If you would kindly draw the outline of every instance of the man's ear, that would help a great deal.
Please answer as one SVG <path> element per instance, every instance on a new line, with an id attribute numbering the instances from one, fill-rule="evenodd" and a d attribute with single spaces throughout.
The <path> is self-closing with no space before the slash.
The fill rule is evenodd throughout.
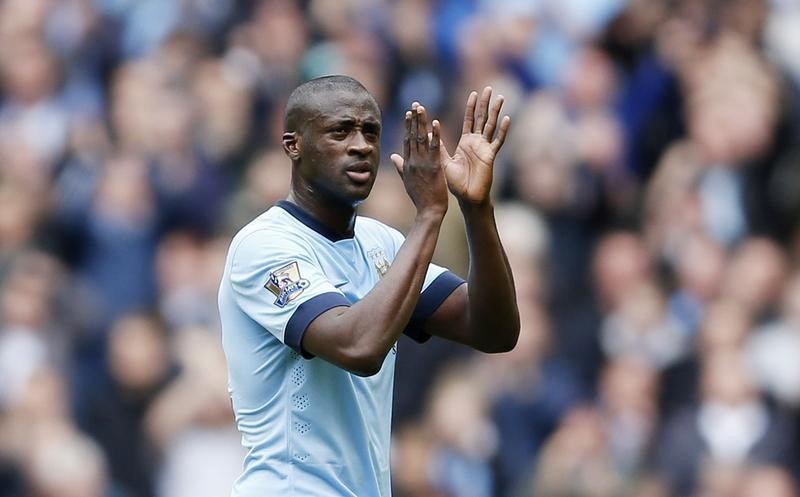
<path id="1" fill-rule="evenodd" d="M 285 132 L 282 136 L 282 143 L 284 151 L 289 158 L 294 161 L 299 159 L 300 151 L 299 149 L 300 145 L 300 137 L 297 132 Z"/>

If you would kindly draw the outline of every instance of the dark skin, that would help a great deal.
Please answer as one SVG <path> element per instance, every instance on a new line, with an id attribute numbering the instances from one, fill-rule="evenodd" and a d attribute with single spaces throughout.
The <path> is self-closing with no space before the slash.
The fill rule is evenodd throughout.
<path id="1" fill-rule="evenodd" d="M 380 146 L 379 142 L 381 129 L 380 112 L 374 100 L 367 94 L 354 94 L 350 92 L 329 92 L 315 104 L 316 109 L 305 114 L 297 132 L 286 132 L 283 136 L 283 146 L 293 165 L 291 190 L 288 199 L 306 210 L 336 233 L 344 235 L 352 234 L 356 206 L 368 196 L 374 183 L 380 158 Z M 370 173 L 366 181 L 355 181 L 346 174 L 347 170 L 366 171 Z"/>
<path id="2" fill-rule="evenodd" d="M 417 211 L 414 223 L 387 273 L 367 295 L 351 307 L 336 307 L 321 314 L 309 326 L 304 335 L 302 345 L 305 350 L 358 375 L 369 376 L 379 371 L 388 352 L 404 330 L 415 308 L 448 204 L 448 189 L 457 198 L 465 219 L 470 258 L 468 284 L 458 287 L 431 316 L 424 327 L 426 332 L 487 352 L 506 352 L 515 346 L 519 331 L 519 319 L 511 271 L 497 233 L 490 195 L 494 160 L 503 143 L 510 124 L 510 118 L 498 119 L 503 100 L 500 95 L 490 106 L 491 88 L 486 87 L 480 96 L 474 91 L 468 98 L 461 138 L 451 156 L 441 142 L 440 123 L 435 120 L 429 125 L 426 109 L 415 102 L 406 114 L 403 156 L 393 153 L 392 160 Z M 338 90 L 325 93 L 298 131 L 284 133 L 284 149 L 292 161 L 292 189 L 288 199 L 303 208 L 336 233 L 351 235 L 358 203 L 365 199 L 372 187 L 379 159 L 380 111 L 369 93 Z"/>

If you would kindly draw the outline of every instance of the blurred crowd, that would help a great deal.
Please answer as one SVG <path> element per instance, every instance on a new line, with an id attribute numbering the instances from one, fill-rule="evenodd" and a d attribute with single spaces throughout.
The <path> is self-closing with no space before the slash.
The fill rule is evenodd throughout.
<path id="1" fill-rule="evenodd" d="M 481 355 L 435 338 L 423 346 L 402 339 L 398 358 L 394 415 L 393 480 L 395 497 L 799 497 L 800 453 L 800 4 L 797 0 L 0 0 L 0 497 L 215 497 L 227 495 L 244 457 L 229 405 L 215 298 L 228 242 L 235 231 L 287 193 L 290 169 L 279 143 L 285 99 L 298 82 L 335 72 L 355 76 L 376 96 L 384 112 L 383 169 L 362 212 L 406 230 L 414 210 L 386 157 L 399 148 L 403 112 L 417 99 L 444 123 L 445 146 L 454 146 L 467 93 L 489 84 L 505 96 L 513 128 L 495 169 L 497 223 L 514 270 L 522 327 L 518 347 L 507 355 Z M 454 205 L 443 229 L 435 260 L 465 277 L 467 258 L 462 219 Z"/>

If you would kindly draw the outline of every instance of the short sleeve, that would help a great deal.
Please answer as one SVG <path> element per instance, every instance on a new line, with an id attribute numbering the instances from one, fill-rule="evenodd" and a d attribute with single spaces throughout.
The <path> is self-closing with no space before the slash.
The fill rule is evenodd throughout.
<path id="1" fill-rule="evenodd" d="M 309 324 L 322 313 L 334 307 L 349 306 L 350 302 L 326 277 L 313 255 L 299 243 L 284 240 L 266 239 L 263 233 L 256 232 L 251 234 L 238 245 L 231 257 L 230 280 L 235 302 L 245 314 L 285 344 L 306 358 L 313 358 L 301 346 L 303 336 Z"/>
<path id="2" fill-rule="evenodd" d="M 407 336 L 420 343 L 426 342 L 432 336 L 424 331 L 424 327 L 427 320 L 458 287 L 465 283 L 464 279 L 445 268 L 431 263 L 428 268 L 419 299 L 411 318 L 404 331 Z M 396 230 L 390 229 L 395 251 L 393 257 L 405 240 L 402 234 Z"/>
<path id="3" fill-rule="evenodd" d="M 432 336 L 424 331 L 424 326 L 427 320 L 456 289 L 465 282 L 462 278 L 444 268 L 430 263 L 421 294 L 411 318 L 403 333 L 421 344 Z"/>

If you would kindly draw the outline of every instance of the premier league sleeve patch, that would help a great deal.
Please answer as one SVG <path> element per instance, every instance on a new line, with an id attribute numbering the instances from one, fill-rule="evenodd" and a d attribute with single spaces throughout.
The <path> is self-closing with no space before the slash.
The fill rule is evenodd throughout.
<path id="1" fill-rule="evenodd" d="M 308 280 L 301 277 L 298 264 L 295 260 L 270 273 L 269 279 L 264 287 L 276 296 L 275 305 L 282 308 L 289 302 L 298 297 L 311 284 Z"/>

